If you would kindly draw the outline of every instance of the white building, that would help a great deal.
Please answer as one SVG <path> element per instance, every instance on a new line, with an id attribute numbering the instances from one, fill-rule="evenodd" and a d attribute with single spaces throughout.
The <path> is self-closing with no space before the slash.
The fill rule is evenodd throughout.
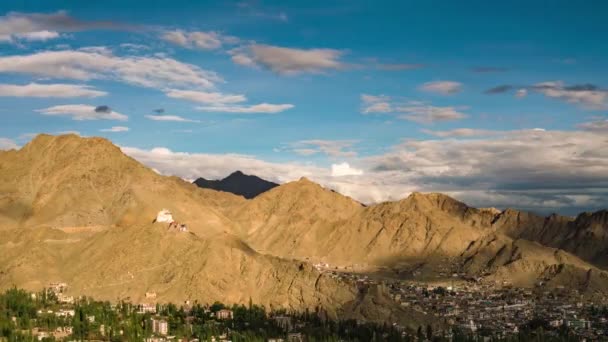
<path id="1" fill-rule="evenodd" d="M 156 313 L 156 305 L 144 303 L 143 303 L 141 304 L 140 304 L 138 309 L 138 313 L 143 314 L 148 313 L 152 313 L 152 314 Z"/>
<path id="2" fill-rule="evenodd" d="M 152 329 L 153 333 L 160 335 L 166 336 L 168 333 L 168 322 L 164 320 L 156 319 L 152 319 Z"/>
<path id="3" fill-rule="evenodd" d="M 156 222 L 166 223 L 170 223 L 174 221 L 172 215 L 170 211 L 166 209 L 163 209 L 157 213 Z"/>

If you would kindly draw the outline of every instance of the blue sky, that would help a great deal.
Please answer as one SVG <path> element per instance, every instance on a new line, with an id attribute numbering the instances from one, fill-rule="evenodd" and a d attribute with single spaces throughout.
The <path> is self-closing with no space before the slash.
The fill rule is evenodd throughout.
<path id="1" fill-rule="evenodd" d="M 365 202 L 402 198 L 412 191 L 443 191 L 478 206 L 515 206 L 543 212 L 601 208 L 607 192 L 608 163 L 604 153 L 608 103 L 608 29 L 604 23 L 608 3 L 590 0 L 583 5 L 567 1 L 542 2 L 514 1 L 497 3 L 437 1 L 312 1 L 302 2 L 106 1 L 97 3 L 65 1 L 26 2 L 8 0 L 0 6 L 0 149 L 22 146 L 36 133 L 78 132 L 82 136 L 104 136 L 163 173 L 176 174 L 188 179 L 198 176 L 220 177 L 238 168 L 281 182 L 307 176 Z M 175 169 L 176 158 L 187 164 Z"/>

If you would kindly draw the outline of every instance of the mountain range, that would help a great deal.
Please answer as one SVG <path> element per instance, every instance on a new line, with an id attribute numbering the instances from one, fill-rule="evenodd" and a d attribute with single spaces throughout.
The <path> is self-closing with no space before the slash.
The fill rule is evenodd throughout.
<path id="1" fill-rule="evenodd" d="M 224 187 L 227 192 L 202 188 L 176 177 L 162 176 L 127 156 L 109 141 L 101 138 L 83 138 L 73 135 L 39 135 L 19 150 L 0 151 L 0 288 L 16 286 L 37 290 L 54 281 L 68 282 L 71 292 L 111 300 L 126 298 L 144 302 L 146 291 L 157 292 L 159 301 L 197 300 L 208 303 L 218 300 L 229 303 L 244 303 L 250 300 L 274 308 L 325 310 L 329 315 L 379 321 L 390 319 L 415 326 L 434 319 L 395 304 L 381 286 L 363 293 L 356 285 L 319 271 L 312 265 L 321 263 L 350 272 L 422 282 L 434 282 L 450 279 L 456 274 L 490 285 L 509 283 L 515 286 L 532 287 L 541 282 L 548 287 L 564 286 L 576 289 L 587 295 L 608 295 L 608 212 L 583 213 L 574 218 L 555 215 L 544 217 L 515 210 L 477 209 L 439 193 L 413 193 L 401 200 L 366 206 L 304 178 L 276 186 L 248 200 L 251 188 L 241 191 L 234 184 L 261 184 L 256 177 L 235 173 L 216 184 L 232 184 Z M 176 232 L 163 223 L 151 223 L 161 209 L 169 209 L 175 220 L 188 226 L 188 232 Z"/>
<path id="2" fill-rule="evenodd" d="M 210 189 L 227 192 L 242 196 L 248 199 L 254 198 L 260 194 L 278 186 L 278 184 L 265 180 L 253 175 L 247 175 L 238 170 L 223 179 L 219 180 L 208 180 L 201 177 L 192 182 L 201 188 Z"/>

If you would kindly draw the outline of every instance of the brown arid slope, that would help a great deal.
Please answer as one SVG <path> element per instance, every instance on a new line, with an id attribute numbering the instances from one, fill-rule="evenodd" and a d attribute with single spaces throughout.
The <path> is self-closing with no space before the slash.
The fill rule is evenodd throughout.
<path id="1" fill-rule="evenodd" d="M 431 256 L 457 256 L 474 240 L 482 236 L 488 229 L 495 217 L 491 212 L 472 208 L 445 195 L 414 193 L 405 199 L 397 202 L 388 202 L 366 207 L 350 199 L 304 179 L 280 186 L 248 202 L 235 214 L 247 235 L 247 240 L 255 247 L 277 255 L 312 258 L 343 265 L 350 263 L 383 263 L 390 258 L 425 258 Z"/>
<path id="2" fill-rule="evenodd" d="M 505 281 L 520 286 L 533 286 L 541 282 L 553 286 L 570 286 L 584 290 L 606 292 L 608 285 L 607 273 L 600 269 L 607 258 L 605 234 L 608 230 L 605 212 L 580 215 L 576 220 L 555 215 L 545 218 L 532 214 L 509 209 L 503 212 L 493 209 L 476 209 L 445 195 L 433 193 L 428 194 L 414 193 L 400 201 L 383 203 L 366 207 L 305 179 L 283 185 L 245 203 L 233 214 L 227 214 L 237 219 L 244 237 L 255 248 L 279 256 L 285 256 L 363 271 L 389 267 L 401 274 L 415 275 L 419 279 L 429 279 L 461 272 L 471 277 L 484 277 L 499 284 Z"/>
<path id="3" fill-rule="evenodd" d="M 606 211 L 582 214 L 575 219 L 553 215 L 546 218 L 514 210 L 476 209 L 445 195 L 414 193 L 402 200 L 366 206 L 304 178 L 272 189 L 251 200 L 227 193 L 199 188 L 176 177 L 163 177 L 123 154 L 120 149 L 104 139 L 41 135 L 19 150 L 0 153 L 0 287 L 20 286 L 36 290 L 53 281 L 68 281 L 74 294 L 84 294 L 111 300 L 126 298 L 141 302 L 146 291 L 157 292 L 159 301 L 199 300 L 205 302 L 219 300 L 230 303 L 254 302 L 270 306 L 297 310 L 323 308 L 331 315 L 373 320 L 423 322 L 427 317 L 396 306 L 382 288 L 370 288 L 363 292 L 354 285 L 319 272 L 312 264 L 319 262 L 344 269 L 424 280 L 439 280 L 456 273 L 494 284 L 510 283 L 517 286 L 533 286 L 540 282 L 549 286 L 567 286 L 591 293 L 608 293 L 608 277 L 605 271 L 608 222 Z M 178 222 L 188 224 L 188 232 L 169 230 L 166 223 L 151 223 L 162 208 L 169 209 Z"/>
<path id="4" fill-rule="evenodd" d="M 385 312 L 364 309 L 371 301 L 366 294 L 362 295 L 354 284 L 322 274 L 309 263 L 264 254 L 241 239 L 243 223 L 229 217 L 236 211 L 241 211 L 247 202 L 242 197 L 199 188 L 178 178 L 161 176 L 123 154 L 117 146 L 102 138 L 83 138 L 73 135 L 58 136 L 40 135 L 21 149 L 0 153 L 0 288 L 17 286 L 35 290 L 57 281 L 69 283 L 72 295 L 87 295 L 110 300 L 129 298 L 134 301 L 143 301 L 146 291 L 157 292 L 158 301 L 180 302 L 187 299 L 210 303 L 217 300 L 229 303 L 246 303 L 250 300 L 263 305 L 298 310 L 322 308 L 333 316 L 339 315 L 377 321 L 391 321 L 395 315 L 409 315 L 403 310 L 387 316 Z M 170 209 L 175 220 L 188 225 L 187 233 L 168 229 L 167 223 L 152 223 L 158 212 L 164 208 Z M 390 300 L 381 293 L 371 292 L 376 300 Z M 344 312 L 352 307 L 360 308 L 355 312 Z M 316 199 L 310 198 L 306 205 L 314 204 Z M 400 320 L 407 321 L 408 317 L 400 316 Z"/>
<path id="5" fill-rule="evenodd" d="M 364 208 L 360 203 L 323 187 L 303 177 L 298 181 L 287 183 L 264 193 L 247 202 L 230 216 L 240 223 L 240 234 L 258 250 L 270 252 L 277 255 L 293 257 L 308 257 L 326 253 L 328 249 L 327 237 L 335 230 L 345 225 L 348 219 Z"/>
<path id="6" fill-rule="evenodd" d="M 187 300 L 197 300 L 208 303 L 218 300 L 228 303 L 247 303 L 249 299 L 265 305 L 299 310 L 322 307 L 335 312 L 343 305 L 356 298 L 354 288 L 321 274 L 308 264 L 289 261 L 259 254 L 237 238 L 223 232 L 214 237 L 202 238 L 192 233 L 168 231 L 164 224 L 150 224 L 139 227 L 116 227 L 90 235 L 70 234 L 47 228 L 25 228 L 2 243 L 0 247 L 4 252 L 0 258 L 0 279 L 5 286 L 15 284 L 31 289 L 39 289 L 54 281 L 64 281 L 70 285 L 74 295 L 87 295 L 102 299 L 113 300 L 128 298 L 137 302 L 145 302 L 145 292 L 157 292 L 159 302 L 180 302 Z"/>
<path id="7" fill-rule="evenodd" d="M 593 213 L 582 213 L 575 218 L 565 217 L 554 214 L 548 217 L 544 217 L 509 209 L 499 215 L 495 223 L 496 228 L 512 238 L 520 238 L 535 241 L 547 246 L 566 250 L 595 265 L 605 269 L 608 269 L 608 211 L 604 210 Z"/>
<path id="8" fill-rule="evenodd" d="M 75 135 L 54 136 L 40 135 L 20 150 L 0 159 L 0 216 L 4 227 L 76 227 L 102 225 L 106 226 L 150 223 L 160 209 L 167 208 L 182 221 L 189 223 L 191 229 L 200 234 L 217 233 L 231 227 L 231 221 L 217 210 L 217 204 L 223 203 L 225 195 L 210 194 L 205 190 L 198 190 L 195 186 L 175 177 L 162 177 L 124 154 L 109 141 L 101 138 L 81 138 Z"/>

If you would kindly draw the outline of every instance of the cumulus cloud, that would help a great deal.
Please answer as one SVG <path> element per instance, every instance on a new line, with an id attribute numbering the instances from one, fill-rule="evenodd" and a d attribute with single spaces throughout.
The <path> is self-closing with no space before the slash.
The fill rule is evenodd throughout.
<path id="1" fill-rule="evenodd" d="M 75 84 L 48 84 L 30 83 L 25 85 L 5 84 L 0 84 L 0 96 L 11 97 L 28 97 L 51 98 L 60 98 L 83 97 L 93 98 L 107 95 L 106 92 L 97 90 L 91 86 Z"/>
<path id="2" fill-rule="evenodd" d="M 197 120 L 193 120 L 181 117 L 182 116 L 172 115 L 145 115 L 145 117 L 149 119 L 154 121 L 177 122 L 186 122 L 197 123 L 201 121 Z"/>
<path id="3" fill-rule="evenodd" d="M 70 16 L 64 11 L 60 11 L 53 13 L 28 13 L 10 12 L 4 16 L 0 16 L 0 41 L 6 41 L 11 42 L 22 39 L 31 41 L 38 40 L 43 41 L 60 37 L 59 32 L 73 32 L 97 29 L 118 30 L 134 30 L 139 28 L 137 26 L 124 24 L 108 21 L 89 21 L 79 20 Z"/>
<path id="4" fill-rule="evenodd" d="M 226 94 L 221 93 L 217 92 L 209 92 L 186 90 L 171 89 L 166 91 L 166 96 L 173 98 L 182 99 L 200 103 L 211 104 L 225 104 L 238 103 L 243 102 L 247 100 L 244 95 Z"/>
<path id="5" fill-rule="evenodd" d="M 4 138 L 0 137 L 0 150 L 7 150 L 14 149 L 18 149 L 19 147 L 15 141 L 11 139 L 7 138 Z"/>
<path id="6" fill-rule="evenodd" d="M 217 82 L 222 82 L 221 78 L 213 72 L 204 70 L 194 65 L 183 63 L 173 59 L 164 57 L 120 57 L 109 54 L 87 51 L 64 50 L 62 51 L 47 51 L 26 55 L 6 56 L 0 57 L 0 73 L 19 73 L 43 77 L 80 80 L 84 81 L 94 79 L 111 79 L 138 86 L 164 89 L 171 86 L 186 87 L 211 87 Z"/>
<path id="7" fill-rule="evenodd" d="M 101 132 L 125 132 L 129 131 L 129 128 L 124 126 L 113 126 L 113 127 L 106 129 L 100 129 Z"/>
<path id="8" fill-rule="evenodd" d="M 501 131 L 471 139 L 462 139 L 457 135 L 450 139 L 404 141 L 385 154 L 362 157 L 352 157 L 347 166 L 340 162 L 329 168 L 292 162 L 272 163 L 249 156 L 182 153 L 163 148 L 144 150 L 133 148 L 122 148 L 125 152 L 143 163 L 160 171 L 164 174 L 176 175 L 186 179 L 194 179 L 201 176 L 215 179 L 224 177 L 237 169 L 280 183 L 298 179 L 305 176 L 321 184 L 365 203 L 402 199 L 414 191 L 446 193 L 472 205 L 481 207 L 494 206 L 500 208 L 513 207 L 544 212 L 573 213 L 580 210 L 599 209 L 608 201 L 608 140 L 604 138 L 605 133 L 588 131 L 553 131 L 521 130 L 516 131 Z M 318 149 L 312 145 L 311 150 Z"/>
<path id="9" fill-rule="evenodd" d="M 444 95 L 449 95 L 457 93 L 462 90 L 462 83 L 453 81 L 437 81 L 433 82 L 428 82 L 423 84 L 419 88 L 424 91 L 436 93 Z"/>
<path id="10" fill-rule="evenodd" d="M 351 176 L 355 175 L 356 176 L 361 175 L 364 173 L 362 170 L 351 167 L 348 163 L 344 162 L 342 163 L 336 164 L 332 164 L 331 169 L 331 175 L 335 177 L 347 176 Z"/>
<path id="11" fill-rule="evenodd" d="M 172 31 L 168 31 L 162 34 L 161 38 L 166 41 L 186 48 L 192 49 L 213 50 L 222 47 L 222 43 L 235 43 L 239 40 L 235 37 L 225 36 L 213 31 L 208 32 L 196 31 L 189 32 L 181 30 L 174 30 Z"/>
<path id="12" fill-rule="evenodd" d="M 113 120 L 124 121 L 128 120 L 128 116 L 122 114 L 111 110 L 108 111 L 104 110 L 98 110 L 99 107 L 81 104 L 74 104 L 70 105 L 59 105 L 37 110 L 40 113 L 44 115 L 55 116 L 66 116 L 78 121 L 89 120 Z"/>
<path id="13" fill-rule="evenodd" d="M 166 175 L 175 175 L 187 179 L 195 179 L 201 176 L 210 179 L 220 179 L 237 170 L 250 174 L 254 174 L 273 181 L 281 182 L 296 180 L 303 176 L 312 177 L 319 175 L 329 176 L 329 170 L 318 167 L 296 163 L 270 163 L 251 156 L 236 154 L 217 154 L 174 152 L 167 148 L 159 147 L 147 150 L 131 147 L 121 147 L 124 153 L 157 170 Z"/>
<path id="14" fill-rule="evenodd" d="M 357 155 L 356 151 L 353 150 L 353 146 L 359 141 L 355 140 L 329 140 L 313 139 L 311 140 L 302 140 L 290 144 L 290 150 L 301 155 L 307 156 L 319 153 L 323 153 L 332 157 L 353 157 Z"/>
<path id="15" fill-rule="evenodd" d="M 247 114 L 258 113 L 273 114 L 282 112 L 295 107 L 291 104 L 278 104 L 260 103 L 262 104 L 248 105 L 225 105 L 203 106 L 197 107 L 198 110 L 209 112 L 222 113 L 236 113 Z"/>
<path id="16" fill-rule="evenodd" d="M 406 171 L 432 187 L 491 187 L 495 189 L 525 190 L 544 189 L 560 189 L 566 187 L 579 188 L 606 186 L 608 179 L 608 149 L 608 141 L 593 133 L 577 131 L 553 131 L 522 130 L 516 131 L 502 132 L 495 137 L 482 139 L 418 140 L 407 141 L 395 147 L 394 152 L 381 156 L 370 158 L 376 171 Z"/>
<path id="17" fill-rule="evenodd" d="M 276 46 L 257 44 L 253 44 L 249 46 L 231 51 L 233 63 L 248 66 L 261 66 L 279 74 L 286 75 L 292 75 L 304 73 L 320 73 L 329 70 L 338 70 L 347 67 L 340 59 L 345 52 L 333 49 L 309 49 L 289 48 Z"/>

